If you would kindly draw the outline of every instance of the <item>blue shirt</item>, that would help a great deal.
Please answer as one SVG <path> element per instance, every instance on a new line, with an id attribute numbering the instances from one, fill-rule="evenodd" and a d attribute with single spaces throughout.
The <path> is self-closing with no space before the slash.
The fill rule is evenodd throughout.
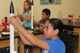
<path id="1" fill-rule="evenodd" d="M 45 24 L 46 21 L 41 19 L 39 22 L 39 23 L 44 24 Z"/>
<path id="2" fill-rule="evenodd" d="M 27 29 L 31 29 L 31 20 L 29 21 L 23 20 L 23 26 Z M 27 13 L 23 13 L 23 16 L 27 18 L 27 15 L 28 17 L 31 13 L 31 9 L 28 13 L 26 12 Z"/>
<path id="3" fill-rule="evenodd" d="M 60 38 L 55 39 L 57 40 L 48 40 L 47 38 L 43 38 L 41 39 L 46 41 L 48 45 L 50 50 L 46 50 L 42 49 L 42 53 L 65 53 L 65 47 L 64 43 L 60 40 Z"/>

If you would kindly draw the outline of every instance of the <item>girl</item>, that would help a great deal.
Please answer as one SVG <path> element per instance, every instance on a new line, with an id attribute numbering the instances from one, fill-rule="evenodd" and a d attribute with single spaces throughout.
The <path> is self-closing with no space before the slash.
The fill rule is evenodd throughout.
<path id="1" fill-rule="evenodd" d="M 33 46 L 37 46 L 41 48 L 42 48 L 42 53 L 65 53 L 65 46 L 61 39 L 60 39 L 58 35 L 61 35 L 63 23 L 61 22 L 62 21 L 56 18 L 48 19 L 50 20 L 46 21 L 44 29 L 44 37 L 40 39 L 37 38 L 37 37 L 30 33 L 26 30 L 19 24 L 18 23 L 16 18 L 12 17 L 10 19 L 10 23 L 17 29 L 20 35 L 19 35 L 22 40 L 24 43 L 25 44 L 27 44 Z"/>
<path id="2" fill-rule="evenodd" d="M 31 1 L 28 0 L 24 2 L 23 6 L 24 8 L 23 15 L 19 15 L 20 19 L 23 21 L 23 26 L 27 29 L 31 29 L 31 5 L 32 5 Z"/>

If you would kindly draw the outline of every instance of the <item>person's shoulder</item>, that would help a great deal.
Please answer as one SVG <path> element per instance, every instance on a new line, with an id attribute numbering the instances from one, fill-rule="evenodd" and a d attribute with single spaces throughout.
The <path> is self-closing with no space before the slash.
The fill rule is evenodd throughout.
<path id="1" fill-rule="evenodd" d="M 31 13 L 31 10 L 29 10 L 28 13 Z"/>
<path id="2" fill-rule="evenodd" d="M 44 24 L 46 22 L 42 19 L 38 22 Z"/>
<path id="3" fill-rule="evenodd" d="M 28 13 L 29 16 L 31 14 L 31 10 L 29 10 Z"/>

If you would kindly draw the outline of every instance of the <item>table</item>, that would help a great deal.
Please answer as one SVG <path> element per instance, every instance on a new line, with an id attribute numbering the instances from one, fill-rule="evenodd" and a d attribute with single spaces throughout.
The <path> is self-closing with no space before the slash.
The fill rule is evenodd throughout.
<path id="1" fill-rule="evenodd" d="M 2 35 L 0 38 L 0 48 L 9 47 L 10 46 L 10 42 L 9 38 L 10 40 L 9 32 L 0 32 L 0 35 Z M 19 35 L 18 37 L 17 33 L 15 33 L 15 45 L 14 43 L 15 47 L 15 51 L 19 52 L 18 51 L 18 43 Z"/>
<path id="2" fill-rule="evenodd" d="M 0 44 L 1 42 L 0 47 L 1 48 L 2 48 L 10 46 L 10 39 L 9 41 L 10 37 L 9 35 L 11 34 L 8 32 L 1 32 L 2 36 L 0 39 Z M 20 52 L 18 53 L 24 53 L 24 45 L 19 36 L 18 37 L 18 33 L 15 33 L 15 51 L 19 52 L 18 51 Z M 38 34 L 34 36 L 38 36 L 36 37 L 39 38 L 43 37 L 43 34 Z M 37 53 L 41 51 L 38 49 L 35 51 L 33 52 Z M 19 51 L 18 49 L 19 46 Z M 3 34 L 4 34 L 4 35 L 3 36 Z M 37 50 L 38 50 L 38 51 L 37 52 Z"/>

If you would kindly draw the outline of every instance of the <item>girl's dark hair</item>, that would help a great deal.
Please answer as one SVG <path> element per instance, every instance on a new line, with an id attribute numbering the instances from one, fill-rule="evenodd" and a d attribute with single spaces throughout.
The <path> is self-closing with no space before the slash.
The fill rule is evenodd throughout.
<path id="1" fill-rule="evenodd" d="M 51 24 L 53 28 L 54 29 L 58 29 L 59 31 L 58 35 L 59 37 L 64 43 L 67 49 L 68 46 L 69 48 L 70 43 L 70 39 L 68 31 L 65 29 L 64 30 L 64 25 L 60 19 L 55 18 L 51 18 L 50 20 L 49 18 L 49 21 Z"/>
<path id="2" fill-rule="evenodd" d="M 57 18 L 53 18 L 49 19 L 49 21 L 51 24 L 54 30 L 57 29 L 59 30 L 59 33 L 57 34 L 61 35 L 63 30 L 63 24 L 61 20 Z"/>
<path id="3" fill-rule="evenodd" d="M 51 11 L 48 9 L 46 8 L 42 10 L 43 13 L 44 11 L 46 15 L 51 15 Z"/>

